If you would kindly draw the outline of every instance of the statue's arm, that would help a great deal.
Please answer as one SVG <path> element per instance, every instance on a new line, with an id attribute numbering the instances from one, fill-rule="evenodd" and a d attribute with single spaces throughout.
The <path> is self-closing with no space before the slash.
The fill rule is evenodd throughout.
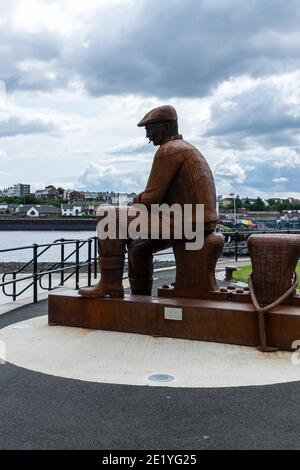
<path id="1" fill-rule="evenodd" d="M 154 158 L 151 170 L 145 190 L 137 196 L 135 202 L 147 205 L 154 204 L 158 204 L 162 202 L 165 194 L 170 186 L 172 180 L 179 168 L 182 162 L 182 157 L 180 153 L 170 154 L 163 152 L 157 152 Z"/>

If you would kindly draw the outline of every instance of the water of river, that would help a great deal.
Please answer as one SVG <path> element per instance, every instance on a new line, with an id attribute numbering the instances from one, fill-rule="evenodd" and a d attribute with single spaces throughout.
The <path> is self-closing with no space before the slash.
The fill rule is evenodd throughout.
<path id="1" fill-rule="evenodd" d="M 0 231 L 0 249 L 14 248 L 24 246 L 30 246 L 35 243 L 40 244 L 44 244 L 51 243 L 62 238 L 67 239 L 86 239 L 96 235 L 96 231 L 14 231 Z M 29 249 L 11 252 L 0 253 L 0 262 L 26 262 L 32 259 L 32 248 Z M 39 257 L 39 261 L 47 262 L 52 261 L 58 261 L 60 258 L 60 245 L 52 247 Z M 172 251 L 168 249 L 160 255 L 158 259 L 162 261 L 173 259 L 173 255 L 163 254 Z M 80 249 L 80 260 L 82 261 L 87 258 L 87 246 Z M 65 245 L 65 255 L 75 248 L 75 245 Z M 70 260 L 74 262 L 74 257 Z M 41 247 L 38 252 L 42 251 Z"/>

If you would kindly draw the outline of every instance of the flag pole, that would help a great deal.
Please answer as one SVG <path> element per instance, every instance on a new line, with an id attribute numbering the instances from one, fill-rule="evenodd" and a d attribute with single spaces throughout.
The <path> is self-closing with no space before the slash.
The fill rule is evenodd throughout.
<path id="1" fill-rule="evenodd" d="M 235 194 L 235 192 L 233 197 L 234 199 L 233 203 L 234 201 L 234 223 L 236 226 L 236 201 L 235 196 L 236 198 Z"/>

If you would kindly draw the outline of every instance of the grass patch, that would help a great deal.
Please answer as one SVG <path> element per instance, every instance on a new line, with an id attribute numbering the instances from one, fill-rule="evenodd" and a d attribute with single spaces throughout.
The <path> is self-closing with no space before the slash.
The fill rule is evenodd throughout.
<path id="1" fill-rule="evenodd" d="M 234 271 L 233 274 L 233 279 L 239 281 L 246 283 L 248 283 L 248 279 L 252 269 L 251 265 L 245 265 L 247 266 L 239 267 L 238 266 L 237 271 Z M 300 280 L 300 263 L 299 261 L 296 267 L 296 271 L 298 275 L 298 276 Z M 300 287 L 300 282 L 298 282 L 297 289 L 299 289 Z"/>
<path id="2" fill-rule="evenodd" d="M 247 266 L 239 267 L 238 267 L 236 271 L 233 272 L 233 279 L 237 281 L 241 281 L 242 282 L 247 283 L 248 281 L 249 276 L 252 271 L 252 269 L 251 265 L 245 265 Z"/>

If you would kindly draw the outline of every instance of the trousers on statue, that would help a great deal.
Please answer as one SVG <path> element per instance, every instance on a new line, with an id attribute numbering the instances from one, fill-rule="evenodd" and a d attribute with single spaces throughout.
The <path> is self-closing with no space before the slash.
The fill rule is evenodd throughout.
<path id="1" fill-rule="evenodd" d="M 126 250 L 126 245 L 128 250 L 128 271 L 129 281 L 132 293 L 138 295 L 151 295 L 153 280 L 153 253 L 171 246 L 169 240 L 134 239 L 126 238 L 115 238 L 109 237 L 105 239 L 101 238 L 98 232 L 98 241 L 99 263 L 101 278 L 97 285 L 87 288 L 82 288 L 78 291 L 81 296 L 94 298 L 110 296 L 111 297 L 124 297 L 124 291 L 122 283 L 124 265 L 124 257 Z M 128 208 L 124 207 L 113 208 L 116 218 L 115 220 L 116 226 L 115 236 L 118 237 L 120 224 L 133 220 L 135 217 L 128 216 Z M 150 235 L 151 227 L 151 223 L 149 218 L 149 227 L 144 236 Z M 103 220 L 106 215 L 97 216 L 97 222 Z M 148 223 L 148 214 L 144 213 L 145 216 Z M 105 211 L 104 207 L 101 211 Z M 127 236 L 129 232 L 125 232 Z"/>
<path id="2" fill-rule="evenodd" d="M 136 240 L 129 240 L 127 245 L 128 249 L 128 271 L 129 281 L 132 293 L 136 295 L 151 295 L 153 282 L 153 254 L 164 249 L 171 247 L 170 241 L 166 240 L 149 240 L 140 239 Z"/>
<path id="3" fill-rule="evenodd" d="M 126 245 L 128 250 L 128 276 L 132 294 L 143 295 L 151 295 L 153 280 L 153 254 L 157 252 L 168 248 L 172 246 L 174 239 L 175 228 L 172 220 L 167 221 L 166 223 L 170 229 L 170 239 L 164 239 L 161 238 L 167 225 L 160 221 L 156 227 L 156 232 L 160 238 L 156 239 L 151 238 L 154 226 L 153 221 L 147 211 L 144 213 L 146 230 L 141 233 L 141 238 L 135 239 L 129 238 L 127 230 L 123 231 L 124 238 L 117 238 L 119 234 L 119 227 L 122 223 L 134 220 L 136 218 L 128 216 L 128 208 L 124 207 L 113 208 L 115 214 L 116 232 L 111 236 L 104 239 L 100 235 L 97 227 L 99 246 L 99 263 L 101 275 L 101 279 L 97 285 L 89 288 L 81 288 L 78 293 L 85 297 L 120 297 L 124 296 L 124 291 L 122 283 L 124 264 L 124 257 L 126 250 Z M 98 216 L 97 212 L 97 218 L 98 222 L 102 222 L 106 215 Z M 102 214 L 106 208 L 101 208 Z"/>

